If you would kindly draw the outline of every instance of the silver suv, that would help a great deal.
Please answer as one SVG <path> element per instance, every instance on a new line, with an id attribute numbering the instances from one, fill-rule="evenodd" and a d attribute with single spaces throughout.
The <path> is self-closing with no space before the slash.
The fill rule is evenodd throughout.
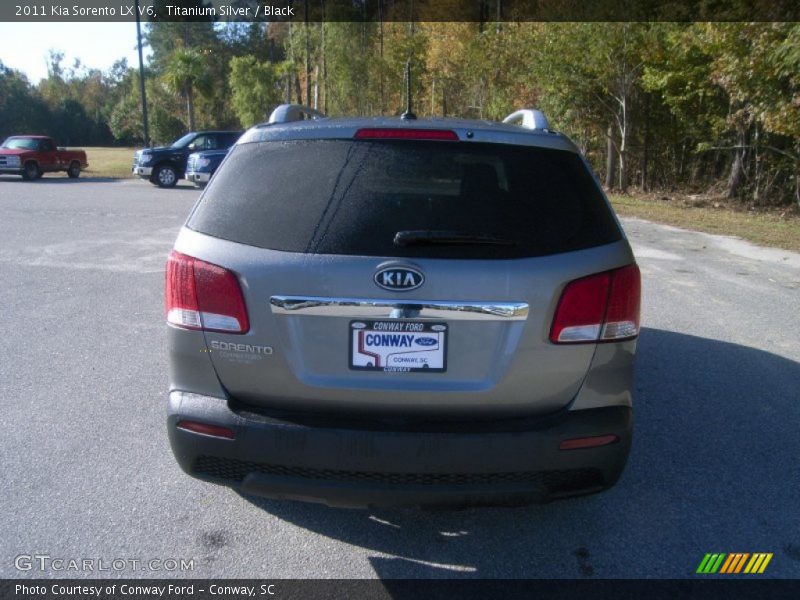
<path id="1" fill-rule="evenodd" d="M 600 491 L 614 485 L 624 467 L 630 447 L 632 370 L 639 325 L 640 277 L 630 246 L 589 166 L 568 138 L 550 130 L 540 111 L 520 110 L 501 123 L 450 119 L 329 119 L 301 106 L 287 105 L 277 108 L 269 123 L 252 128 L 235 145 L 190 214 L 167 263 L 166 292 L 170 372 L 168 431 L 174 454 L 187 474 L 250 494 L 327 503 L 335 506 L 520 504 Z"/>

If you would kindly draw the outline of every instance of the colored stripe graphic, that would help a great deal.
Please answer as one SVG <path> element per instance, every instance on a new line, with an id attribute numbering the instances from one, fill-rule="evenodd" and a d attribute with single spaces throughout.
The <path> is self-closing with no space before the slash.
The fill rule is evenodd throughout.
<path id="1" fill-rule="evenodd" d="M 760 574 L 764 572 L 768 564 L 773 557 L 773 553 L 706 553 L 696 571 L 699 574 L 737 574 L 741 573 L 750 574 Z"/>
<path id="2" fill-rule="evenodd" d="M 719 573 L 728 574 L 739 573 L 749 555 L 748 553 L 730 553 L 728 557 Z"/>
<path id="3" fill-rule="evenodd" d="M 709 562 L 712 555 L 708 553 L 704 555 L 704 557 L 697 569 L 695 573 L 707 573 L 706 569 L 708 562 Z"/>
<path id="4" fill-rule="evenodd" d="M 742 569 L 747 559 L 750 555 L 749 553 L 745 553 L 743 554 L 742 554 L 740 559 L 736 565 L 735 571 L 734 572 L 738 574 Z"/>
<path id="5" fill-rule="evenodd" d="M 728 554 L 726 559 L 720 570 L 721 573 L 728 573 L 732 565 L 735 561 L 737 559 L 738 555 L 732 553 Z"/>
<path id="6" fill-rule="evenodd" d="M 726 555 L 722 553 L 707 553 L 698 568 L 696 572 L 704 574 L 712 574 L 717 572 L 722 562 Z"/>
<path id="7" fill-rule="evenodd" d="M 754 553 L 744 572 L 745 573 L 759 574 L 764 572 L 773 555 L 772 553 Z"/>

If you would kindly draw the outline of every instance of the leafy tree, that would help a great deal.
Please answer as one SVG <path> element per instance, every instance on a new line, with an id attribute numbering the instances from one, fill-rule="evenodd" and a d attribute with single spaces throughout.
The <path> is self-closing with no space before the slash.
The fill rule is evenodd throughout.
<path id="1" fill-rule="evenodd" d="M 180 21 L 173 17 L 170 21 L 148 23 L 144 32 L 144 41 L 150 48 L 152 52 L 150 63 L 155 72 L 159 73 L 167 67 L 174 52 L 180 49 L 194 49 L 199 51 L 215 49 L 219 39 L 212 20 Z M 171 1 L 164 4 L 177 4 Z"/>
<path id="2" fill-rule="evenodd" d="M 646 88 L 658 93 L 674 119 L 684 147 L 688 144 L 691 156 L 688 160 L 694 163 L 689 182 L 694 181 L 700 168 L 708 172 L 706 177 L 717 178 L 719 157 L 727 157 L 726 193 L 730 198 L 751 197 L 755 203 L 769 195 L 785 196 L 791 193 L 800 198 L 797 168 L 798 156 L 796 141 L 800 132 L 800 116 L 797 111 L 800 53 L 796 49 L 798 25 L 783 23 L 699 23 L 687 25 L 667 25 L 657 52 L 650 56 L 643 80 Z M 672 181 L 686 181 L 683 168 L 673 174 Z"/>
<path id="3" fill-rule="evenodd" d="M 141 103 L 139 94 L 132 94 L 123 97 L 114 107 L 109 118 L 109 126 L 114 137 L 117 142 L 126 145 L 132 145 L 142 143 L 144 137 L 142 120 L 141 115 Z"/>
<path id="4" fill-rule="evenodd" d="M 195 92 L 207 93 L 211 85 L 211 80 L 206 69 L 206 65 L 203 54 L 193 49 L 178 49 L 174 52 L 165 69 L 164 78 L 167 83 L 171 87 L 183 97 L 186 103 L 187 119 L 187 126 L 190 131 L 195 131 L 195 119 L 194 108 Z"/>
<path id="5" fill-rule="evenodd" d="M 278 65 L 265 61 L 259 61 L 254 55 L 231 58 L 230 67 L 230 86 L 232 93 L 232 102 L 233 108 L 242 126 L 248 127 L 256 123 L 264 121 L 273 107 L 281 102 L 281 79 L 288 65 Z"/>
<path id="6" fill-rule="evenodd" d="M 725 23 L 704 27 L 705 39 L 714 53 L 712 64 L 712 78 L 726 93 L 730 101 L 730 110 L 727 122 L 734 135 L 731 149 L 734 154 L 728 185 L 728 195 L 732 198 L 740 196 L 746 177 L 750 179 L 749 189 L 755 202 L 759 200 L 762 190 L 764 160 L 769 160 L 764 152 L 777 153 L 779 160 L 786 156 L 793 162 L 796 200 L 800 203 L 800 155 L 796 141 L 800 133 L 800 54 L 795 44 L 800 40 L 799 26 L 795 23 Z M 778 139 L 776 143 L 765 144 L 763 132 L 795 137 L 795 152 L 780 147 L 782 140 Z"/>
<path id="7" fill-rule="evenodd" d="M 4 138 L 10 135 L 22 133 L 39 133 L 48 131 L 49 109 L 30 85 L 26 77 L 19 72 L 5 66 L 0 61 L 0 138 Z"/>
<path id="8" fill-rule="evenodd" d="M 573 107 L 580 107 L 586 117 L 594 122 L 595 127 L 605 129 L 608 142 L 606 184 L 611 188 L 614 182 L 615 158 L 618 165 L 618 185 L 623 192 L 629 184 L 629 156 L 630 144 L 636 129 L 636 108 L 644 63 L 643 53 L 650 33 L 650 25 L 643 23 L 570 23 L 549 27 L 543 34 L 532 61 L 545 90 L 545 105 L 552 107 L 556 115 L 563 115 Z"/>
<path id="9" fill-rule="evenodd" d="M 157 145 L 170 143 L 186 132 L 185 125 L 176 115 L 182 114 L 181 103 L 160 79 L 149 77 L 146 84 L 146 90 L 150 111 L 150 135 L 153 143 Z M 117 142 L 125 145 L 142 144 L 144 139 L 141 113 L 141 99 L 137 73 L 130 69 L 120 86 L 125 89 L 110 111 L 109 126 Z"/>

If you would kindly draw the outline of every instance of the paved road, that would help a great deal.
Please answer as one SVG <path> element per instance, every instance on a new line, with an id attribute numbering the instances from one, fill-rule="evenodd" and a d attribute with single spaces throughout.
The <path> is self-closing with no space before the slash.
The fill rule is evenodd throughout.
<path id="1" fill-rule="evenodd" d="M 0 177 L 0 522 L 0 577 L 71 575 L 61 570 L 17 572 L 13 559 L 20 554 L 47 554 L 54 558 L 139 559 L 194 558 L 194 577 L 690 577 L 705 552 L 775 552 L 766 575 L 800 578 L 800 255 L 755 248 L 737 241 L 632 220 L 624 221 L 644 272 L 644 326 L 638 355 L 636 433 L 630 464 L 616 488 L 602 495 L 519 509 L 477 509 L 458 512 L 350 511 L 303 504 L 253 500 L 185 476 L 172 459 L 164 429 L 166 380 L 162 297 L 162 264 L 179 226 L 198 194 L 191 188 L 160 190 L 138 181 L 108 182 L 48 177 L 32 184 Z M 160 576 L 166 573 L 123 570 L 119 576 Z"/>

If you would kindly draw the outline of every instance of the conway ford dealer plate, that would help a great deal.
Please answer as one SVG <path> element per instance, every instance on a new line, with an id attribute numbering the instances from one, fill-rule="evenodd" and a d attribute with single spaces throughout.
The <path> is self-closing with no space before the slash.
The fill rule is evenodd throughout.
<path id="1" fill-rule="evenodd" d="M 352 321 L 350 325 L 350 369 L 391 372 L 444 372 L 446 368 L 446 347 L 447 325 L 440 323 L 395 321 Z"/>

